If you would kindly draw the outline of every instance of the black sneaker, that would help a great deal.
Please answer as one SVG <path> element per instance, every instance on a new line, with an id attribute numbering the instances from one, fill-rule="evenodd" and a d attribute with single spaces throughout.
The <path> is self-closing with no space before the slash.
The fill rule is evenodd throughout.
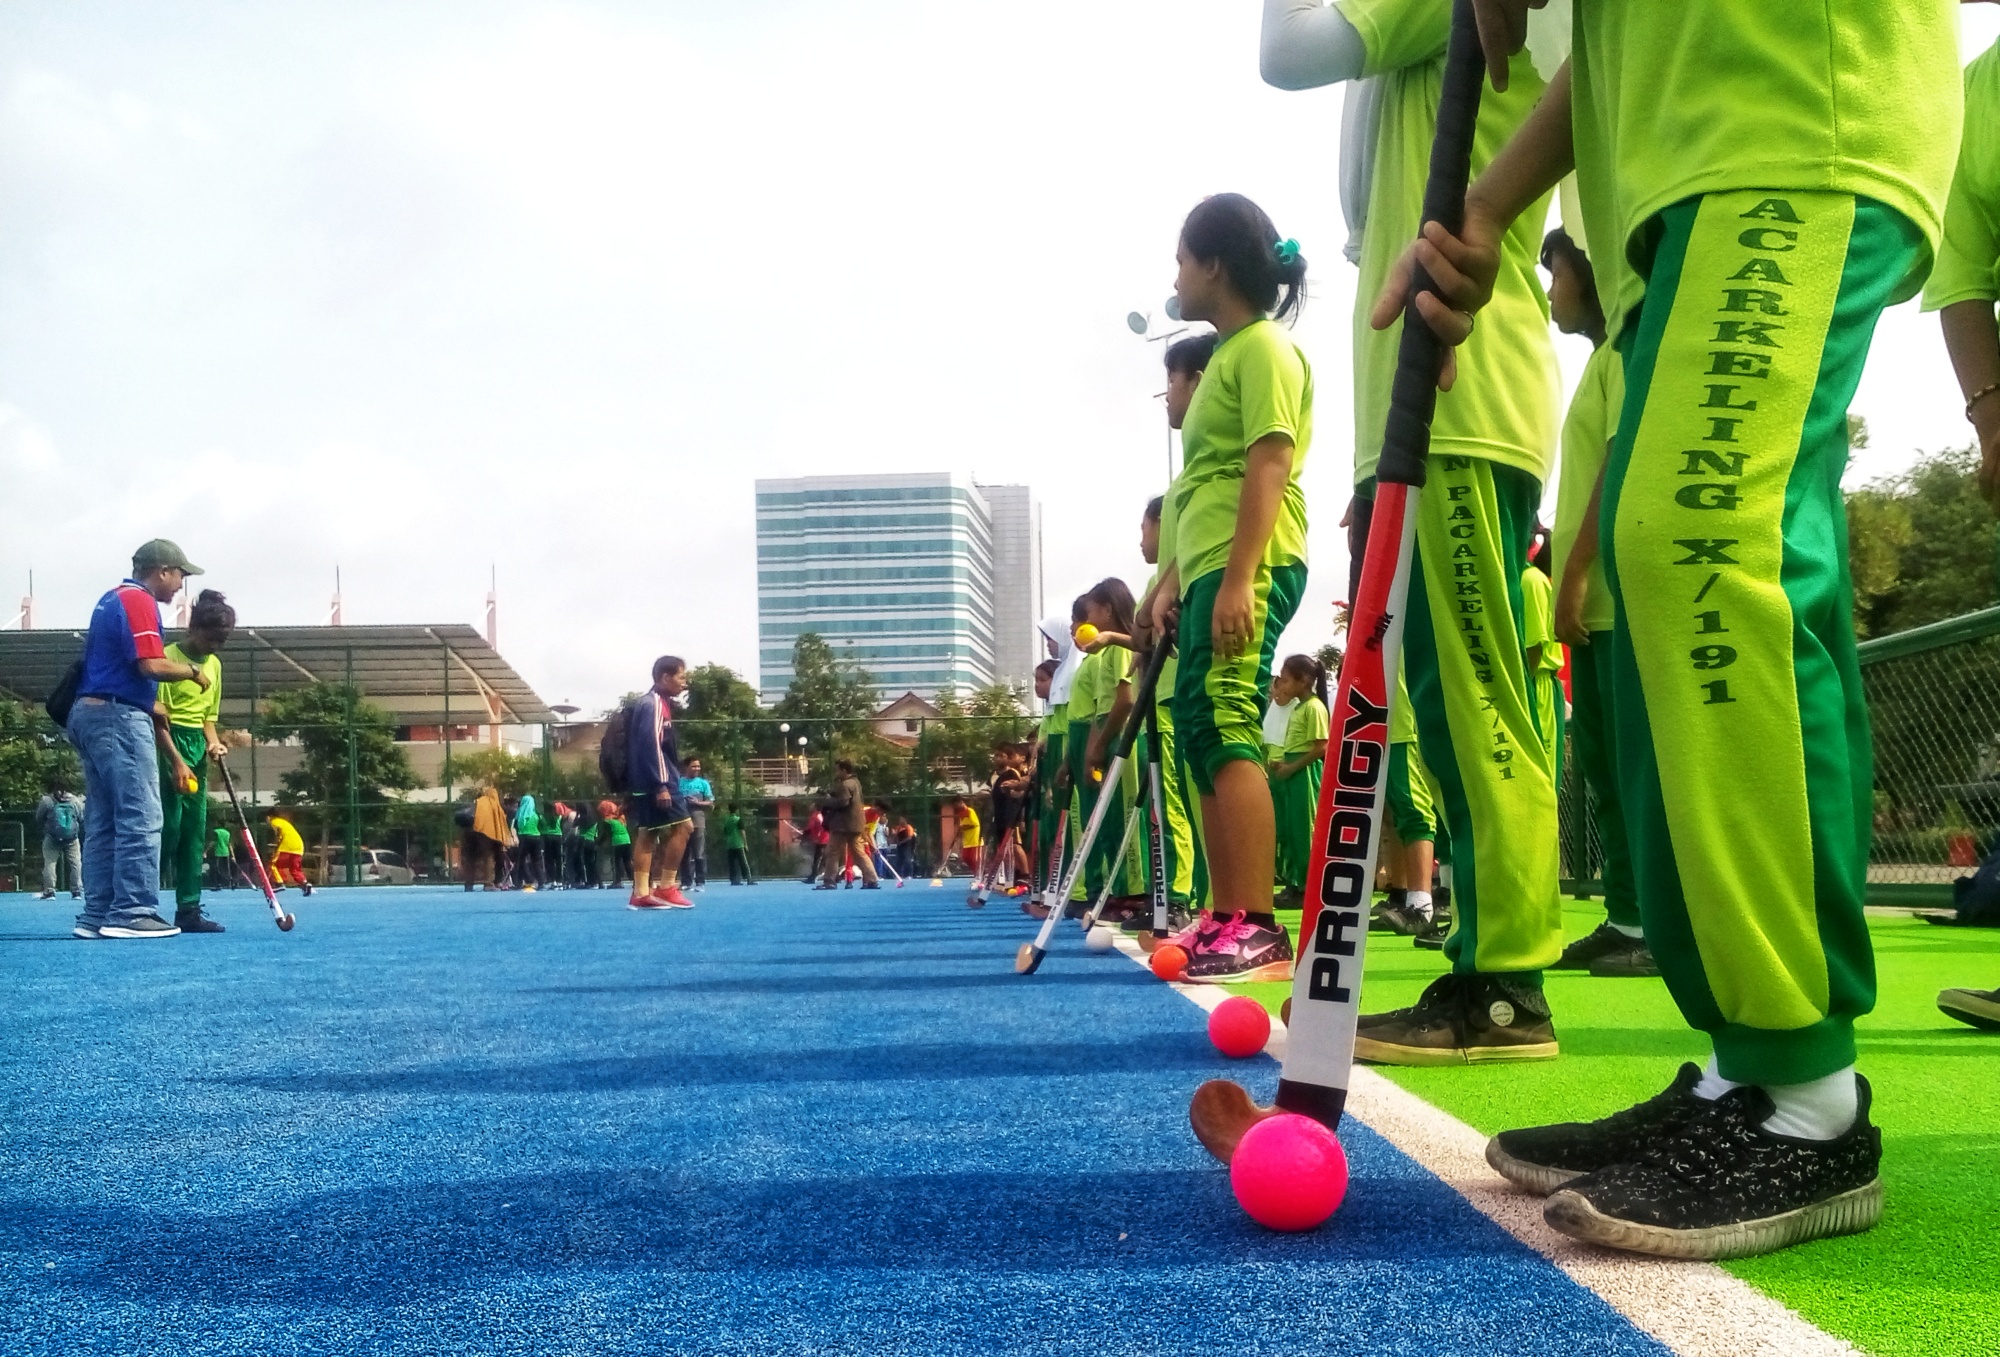
<path id="1" fill-rule="evenodd" d="M 1432 916 L 1427 927 L 1412 938 L 1416 948 L 1442 952 L 1452 927 L 1451 911 L 1434 896 Z"/>
<path id="2" fill-rule="evenodd" d="M 2000 1031 L 2000 989 L 1983 992 L 1959 988 L 1941 990 L 1937 998 L 1937 1006 L 1945 1015 L 1977 1028 L 1990 1031 Z"/>
<path id="3" fill-rule="evenodd" d="M 1539 990 L 1493 976 L 1449 974 L 1432 983 L 1412 1007 L 1362 1017 L 1358 1025 L 1354 1058 L 1376 1063 L 1402 1065 L 1437 1065 L 1551 1059 L 1560 1054 L 1545 996 Z"/>
<path id="4" fill-rule="evenodd" d="M 39 900 L 49 900 L 55 898 L 56 892 L 49 888 L 38 893 L 36 897 Z"/>
<path id="5" fill-rule="evenodd" d="M 1375 918 L 1383 927 L 1379 930 L 1402 936 L 1419 937 L 1431 928 L 1431 916 L 1407 904 L 1390 903 L 1383 906 Z M 1371 931 L 1377 931 L 1371 925 Z"/>
<path id="6" fill-rule="evenodd" d="M 309 882 L 304 882 L 299 884 L 302 897 L 309 898 L 314 894 L 314 886 Z"/>
<path id="7" fill-rule="evenodd" d="M 176 913 L 175 926 L 185 933 L 221 933 L 227 930 L 222 924 L 206 917 L 199 906 L 189 908 L 179 908 Z"/>
<path id="8" fill-rule="evenodd" d="M 148 913 L 136 916 L 123 922 L 115 923 L 107 922 L 99 927 L 99 936 L 108 939 L 157 938 L 176 936 L 181 930 L 155 914 Z"/>
<path id="9" fill-rule="evenodd" d="M 1611 1165 L 1630 1162 L 1651 1147 L 1681 1132 L 1706 1104 L 1692 1093 L 1702 1074 L 1696 1065 L 1684 1062 L 1669 1088 L 1650 1099 L 1590 1123 L 1567 1122 L 1502 1132 L 1490 1139 L 1484 1152 L 1488 1163 L 1508 1181 L 1545 1196 L 1573 1179 Z"/>
<path id="10" fill-rule="evenodd" d="M 1196 945 L 1195 953 L 1183 977 L 1188 983 L 1224 983 L 1290 979 L 1295 955 L 1285 928 L 1252 923 L 1240 914 L 1221 925 Z"/>
<path id="11" fill-rule="evenodd" d="M 1599 957 L 1589 965 L 1589 975 L 1600 978 L 1622 978 L 1655 977 L 1661 974 L 1656 960 L 1647 945 L 1642 941 L 1628 939 L 1625 949 Z"/>
<path id="12" fill-rule="evenodd" d="M 1858 1110 L 1850 1130 L 1830 1141 L 1795 1139 L 1761 1129 L 1775 1108 L 1765 1090 L 1742 1086 L 1709 1104 L 1677 1135 L 1665 1139 L 1631 1162 L 1610 1166 L 1572 1181 L 1548 1199 L 1544 1219 L 1559 1232 L 1588 1242 L 1659 1256 L 1694 1259 L 1721 1259 L 1759 1255 L 1817 1238 L 1864 1232 L 1881 1218 L 1880 1133 L 1869 1121 L 1871 1086 L 1857 1075 Z"/>
<path id="13" fill-rule="evenodd" d="M 1607 921 L 1585 936 L 1569 944 L 1549 969 L 1560 970 L 1588 970 L 1594 961 L 1630 949 L 1635 941 L 1617 929 Z"/>

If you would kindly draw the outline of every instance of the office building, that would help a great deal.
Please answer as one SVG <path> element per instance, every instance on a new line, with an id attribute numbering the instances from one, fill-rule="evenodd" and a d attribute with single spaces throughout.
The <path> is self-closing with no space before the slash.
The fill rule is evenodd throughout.
<path id="1" fill-rule="evenodd" d="M 868 670 L 885 702 L 907 691 L 930 697 L 949 685 L 962 693 L 993 682 L 1032 678 L 1034 625 L 1041 604 L 1039 508 L 1025 486 L 982 487 L 960 472 L 869 476 L 825 476 L 756 482 L 760 677 L 762 700 L 776 702 L 791 682 L 793 643 L 805 631 L 822 635 L 840 656 Z"/>

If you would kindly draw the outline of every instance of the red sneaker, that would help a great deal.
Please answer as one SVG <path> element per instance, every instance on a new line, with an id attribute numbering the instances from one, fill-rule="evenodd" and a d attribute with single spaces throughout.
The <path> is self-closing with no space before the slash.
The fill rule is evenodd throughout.
<path id="1" fill-rule="evenodd" d="M 650 894 L 642 896 L 634 894 L 628 901 L 628 908 L 637 910 L 666 908 L 671 907 L 655 895 Z"/>
<path id="2" fill-rule="evenodd" d="M 654 891 L 652 898 L 665 907 L 688 909 L 694 908 L 694 902 L 687 898 L 676 885 Z"/>

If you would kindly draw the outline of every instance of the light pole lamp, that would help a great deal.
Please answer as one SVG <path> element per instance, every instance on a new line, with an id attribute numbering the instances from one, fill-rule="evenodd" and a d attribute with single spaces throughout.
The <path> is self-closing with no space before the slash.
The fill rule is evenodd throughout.
<path id="1" fill-rule="evenodd" d="M 1125 322 L 1133 333 L 1149 342 L 1166 343 L 1191 332 L 1193 327 L 1183 323 L 1178 298 L 1171 296 L 1162 304 L 1167 320 L 1179 327 L 1159 333 L 1153 332 L 1153 322 L 1150 313 L 1129 312 Z M 1174 477 L 1174 431 L 1170 424 L 1166 431 L 1166 465 L 1167 479 L 1170 484 Z M 1163 392 L 1158 394 L 1162 398 L 1167 393 Z"/>

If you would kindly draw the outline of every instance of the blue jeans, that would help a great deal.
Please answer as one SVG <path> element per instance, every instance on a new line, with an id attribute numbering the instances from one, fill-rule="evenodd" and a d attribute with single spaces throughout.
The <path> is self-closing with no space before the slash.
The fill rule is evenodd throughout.
<path id="1" fill-rule="evenodd" d="M 154 730 L 149 712 L 107 699 L 78 698 L 69 718 L 68 735 L 80 752 L 85 778 L 86 799 L 83 842 L 84 922 L 93 926 L 125 923 L 138 916 L 157 913 L 163 816 Z"/>

